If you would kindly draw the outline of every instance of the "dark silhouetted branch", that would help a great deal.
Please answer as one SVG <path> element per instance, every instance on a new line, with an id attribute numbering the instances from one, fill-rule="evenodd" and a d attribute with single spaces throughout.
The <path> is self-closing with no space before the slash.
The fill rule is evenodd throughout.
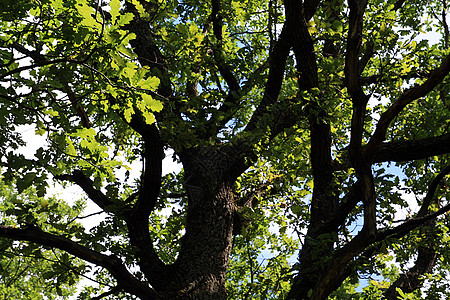
<path id="1" fill-rule="evenodd" d="M 137 279 L 128 271 L 119 258 L 113 255 L 105 255 L 85 247 L 67 238 L 51 234 L 43 231 L 37 227 L 30 225 L 24 228 L 16 228 L 8 226 L 0 225 L 0 236 L 11 239 L 33 242 L 44 246 L 57 248 L 100 267 L 106 268 L 117 281 L 118 285 L 125 291 L 144 299 L 157 299 L 155 291 L 149 287 L 146 283 L 142 282 Z"/>
<path id="2" fill-rule="evenodd" d="M 108 206 L 113 205 L 113 202 L 104 194 L 100 191 L 95 188 L 91 179 L 84 175 L 82 171 L 75 171 L 71 174 L 66 174 L 55 176 L 55 179 L 69 181 L 74 183 L 83 189 L 83 190 L 88 196 L 92 201 L 105 211 L 108 211 Z"/>
<path id="3" fill-rule="evenodd" d="M 377 149 L 386 137 L 386 133 L 393 119 L 411 102 L 421 97 L 425 96 L 439 84 L 450 72 L 450 54 L 445 57 L 440 66 L 430 73 L 429 78 L 423 83 L 408 89 L 400 95 L 398 99 L 382 114 L 376 126 L 375 132 L 373 134 L 364 150 L 367 161 L 373 161 L 375 154 L 376 156 Z"/>

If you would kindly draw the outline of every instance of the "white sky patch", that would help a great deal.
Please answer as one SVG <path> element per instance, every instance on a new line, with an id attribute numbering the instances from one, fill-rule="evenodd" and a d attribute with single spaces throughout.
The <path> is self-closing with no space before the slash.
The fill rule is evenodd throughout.
<path id="1" fill-rule="evenodd" d="M 165 152 L 166 156 L 163 161 L 162 170 L 162 174 L 163 176 L 170 173 L 178 173 L 180 172 L 182 168 L 182 164 L 177 161 L 173 159 L 174 152 L 171 148 Z"/>
<path id="2" fill-rule="evenodd" d="M 27 145 L 19 148 L 16 152 L 24 155 L 28 159 L 35 159 L 34 155 L 39 148 L 43 147 L 47 144 L 44 136 L 40 136 L 35 134 L 35 125 L 28 124 L 22 125 L 17 128 L 17 132 L 21 134 L 22 138 Z"/>
<path id="3" fill-rule="evenodd" d="M 405 220 L 409 218 L 414 217 L 417 213 L 419 211 L 420 207 L 417 201 L 417 197 L 419 197 L 419 199 L 424 199 L 422 198 L 426 196 L 424 195 L 416 195 L 412 192 L 405 192 L 405 187 L 403 183 L 400 183 L 400 189 L 396 189 L 401 195 L 402 199 L 407 203 L 407 207 L 400 207 L 402 206 L 396 204 L 392 204 L 396 209 L 395 219 L 396 221 Z"/>

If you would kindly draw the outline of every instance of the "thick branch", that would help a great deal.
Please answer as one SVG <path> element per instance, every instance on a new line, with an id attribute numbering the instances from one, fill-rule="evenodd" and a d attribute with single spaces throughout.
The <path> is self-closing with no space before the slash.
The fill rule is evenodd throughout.
<path id="1" fill-rule="evenodd" d="M 447 21 L 447 0 L 442 0 L 443 7 L 442 12 L 442 19 L 441 21 L 444 28 L 444 47 L 447 48 L 449 47 L 450 39 L 450 34 L 449 27 Z"/>
<path id="2" fill-rule="evenodd" d="M 421 229 L 424 236 L 424 244 L 419 245 L 417 258 L 414 266 L 400 276 L 389 288 L 384 294 L 387 299 L 397 299 L 398 293 L 396 292 L 396 288 L 400 288 L 404 292 L 411 292 L 423 286 L 423 275 L 431 272 L 436 262 L 438 255 L 434 249 L 436 239 L 436 235 L 433 231 L 436 224 L 436 219 L 431 219 L 431 220 L 423 223 L 423 227 Z M 450 166 L 448 166 L 436 176 L 429 185 L 427 193 L 424 199 L 423 199 L 421 207 L 416 216 L 416 219 L 425 217 L 429 213 L 429 209 L 431 202 L 435 197 L 435 193 L 441 180 L 450 173 Z M 404 230 L 404 234 L 408 233 Z"/>
<path id="3" fill-rule="evenodd" d="M 223 23 L 222 18 L 220 14 L 221 6 L 220 0 L 212 0 L 211 3 L 212 10 L 211 14 L 211 18 L 213 25 L 213 31 L 214 35 L 219 42 L 223 41 L 222 40 L 222 29 Z"/>
<path id="4" fill-rule="evenodd" d="M 29 57 L 34 60 L 37 64 L 45 64 L 49 62 L 46 57 L 42 54 L 35 50 L 30 50 L 19 44 L 15 42 L 15 43 L 12 44 L 12 47 L 19 52 Z"/>
<path id="5" fill-rule="evenodd" d="M 450 203 L 435 212 L 422 217 L 416 217 L 408 220 L 401 224 L 396 227 L 380 231 L 377 237 L 376 242 L 378 242 L 388 238 L 400 238 L 404 236 L 425 223 L 438 217 L 444 214 L 450 210 Z"/>
<path id="6" fill-rule="evenodd" d="M 24 66 L 18 67 L 8 72 L 3 74 L 0 76 L 0 80 L 4 79 L 9 76 L 15 74 L 25 71 L 34 69 L 40 67 L 48 65 L 50 65 L 69 61 L 66 59 L 55 59 L 57 60 L 42 62 L 38 62 L 35 64 Z"/>
<path id="7" fill-rule="evenodd" d="M 371 233 L 363 228 L 351 241 L 342 248 L 337 250 L 330 261 L 325 272 L 315 287 L 314 292 L 311 298 L 313 300 L 321 300 L 326 298 L 336 287 L 336 281 L 345 279 L 343 275 L 348 273 L 347 264 L 373 242 L 373 238 L 370 237 Z"/>
<path id="8" fill-rule="evenodd" d="M 411 161 L 419 159 L 423 159 L 428 157 L 450 153 L 450 134 L 446 134 L 441 136 L 411 141 L 407 141 L 383 143 L 378 149 L 374 159 L 375 163 L 391 161 L 401 162 L 404 161 Z M 357 181 L 349 192 L 344 198 L 341 205 L 332 218 L 322 226 L 324 227 L 321 231 L 327 232 L 332 230 L 336 230 L 339 226 L 343 224 L 347 215 L 362 198 L 361 182 Z M 344 164 L 335 169 L 349 168 L 348 159 L 344 158 Z"/>
<path id="9" fill-rule="evenodd" d="M 67 252 L 79 258 L 104 268 L 108 270 L 117 281 L 119 287 L 125 291 L 142 298 L 143 299 L 156 299 L 156 293 L 147 284 L 136 279 L 126 268 L 122 263 L 120 259 L 115 256 L 111 255 L 110 256 L 99 253 L 78 244 L 67 238 L 47 233 L 38 228 L 33 226 L 29 226 L 25 228 L 16 228 L 0 225 L 0 236 L 11 239 L 16 240 L 28 241 L 49 247 L 57 248 Z"/>
<path id="10" fill-rule="evenodd" d="M 310 105 L 310 110 L 315 112 L 309 115 L 311 135 L 311 162 L 314 178 L 314 188 L 313 197 L 311 205 L 311 223 L 310 228 L 314 228 L 323 222 L 329 212 L 333 211 L 334 207 L 334 202 L 328 196 L 328 192 L 325 192 L 324 187 L 328 189 L 332 177 L 331 168 L 331 136 L 330 127 L 326 121 L 326 112 L 318 107 L 316 102 L 321 100 L 316 98 Z M 318 86 L 318 72 L 314 47 L 314 43 L 308 31 L 308 25 L 306 21 L 308 17 L 304 15 L 305 10 L 315 11 L 319 1 L 306 1 L 303 8 L 298 1 L 286 1 L 286 18 L 290 23 L 291 41 L 297 64 L 297 70 L 299 74 L 298 86 L 301 91 L 307 91 Z"/>
<path id="11" fill-rule="evenodd" d="M 348 214 L 362 197 L 361 192 L 361 182 L 357 181 L 358 182 L 354 183 L 350 191 L 344 198 L 343 204 L 341 206 L 336 212 L 334 217 L 327 223 L 324 225 L 334 228 L 344 223 L 345 219 Z M 425 215 L 439 183 L 444 177 L 450 173 L 450 165 L 441 172 L 436 176 L 430 184 L 426 195 L 423 201 L 422 206 L 417 215 L 415 219 L 418 219 L 425 217 Z M 377 239 L 378 241 L 380 237 L 378 235 Z M 414 220 L 414 219 L 411 219 L 407 222 Z"/>
<path id="12" fill-rule="evenodd" d="M 349 25 L 347 41 L 347 46 L 345 60 L 345 79 L 348 90 L 352 97 L 353 101 L 360 101 L 364 100 L 364 97 L 361 98 L 362 89 L 359 83 L 360 68 L 359 63 L 359 58 L 362 41 L 363 17 L 367 5 L 367 1 L 363 1 L 349 0 L 348 3 L 350 9 L 349 16 Z"/>
<path id="13" fill-rule="evenodd" d="M 319 5 L 322 1 L 320 0 L 305 0 L 303 4 L 304 12 L 304 16 L 307 21 L 312 18 L 316 11 Z"/>
<path id="14" fill-rule="evenodd" d="M 408 104 L 417 99 L 425 96 L 439 84 L 450 72 L 450 53 L 438 68 L 431 72 L 429 78 L 423 83 L 406 90 L 381 116 L 377 124 L 376 129 L 365 149 L 365 156 L 368 161 L 373 161 L 377 149 L 385 139 L 387 130 L 392 121 Z"/>
<path id="15" fill-rule="evenodd" d="M 391 300 L 396 300 L 400 298 L 396 290 L 398 287 L 405 293 L 410 293 L 417 289 L 422 287 L 424 282 L 423 275 L 429 273 L 431 273 L 436 262 L 438 256 L 435 250 L 431 247 L 420 247 L 418 251 L 418 255 L 414 265 L 406 272 L 400 275 L 400 276 L 388 289 L 384 294 L 384 299 Z"/>
<path id="16" fill-rule="evenodd" d="M 434 219 L 450 210 L 450 204 L 435 212 L 422 217 L 417 217 L 409 220 L 394 228 L 385 230 L 378 233 L 375 240 L 371 239 L 370 237 L 364 229 L 344 247 L 336 251 L 326 272 L 315 288 L 315 292 L 311 299 L 324 299 L 336 286 L 336 281 L 338 278 L 342 278 L 342 274 L 347 271 L 346 267 L 349 261 L 359 254 L 368 246 L 377 242 L 380 242 L 388 238 L 401 238 L 415 229 L 429 221 Z"/>
<path id="17" fill-rule="evenodd" d="M 211 14 L 210 18 L 213 25 L 213 33 L 217 41 L 213 52 L 215 64 L 220 73 L 220 74 L 228 86 L 228 92 L 224 99 L 222 104 L 218 110 L 219 118 L 214 117 L 207 121 L 205 127 L 209 130 L 201 137 L 206 140 L 209 139 L 217 134 L 233 116 L 236 111 L 240 108 L 240 103 L 241 97 L 249 92 L 253 86 L 253 78 L 250 77 L 246 84 L 242 89 L 237 78 L 233 72 L 229 64 L 226 63 L 223 51 L 222 31 L 223 23 L 221 13 L 221 9 L 222 5 L 220 0 L 211 0 Z M 255 70 L 256 75 L 262 72 L 265 64 L 264 64 Z"/>
<path id="18" fill-rule="evenodd" d="M 390 162 L 388 161 L 399 162 L 403 162 L 412 161 L 443 154 L 450 153 L 450 134 L 444 134 L 440 136 L 408 141 L 402 141 L 384 142 L 379 146 L 373 159 L 373 163 Z M 334 161 L 334 170 L 340 170 L 347 169 L 350 167 L 349 154 L 347 150 L 339 159 L 341 162 Z"/>
<path id="19" fill-rule="evenodd" d="M 160 191 L 162 171 L 163 148 L 163 144 L 160 137 L 158 129 L 154 123 L 150 125 L 146 123 L 140 114 L 134 114 L 130 123 L 130 126 L 140 134 L 144 141 L 144 153 L 143 151 L 144 166 L 143 175 L 141 179 L 140 189 L 138 199 L 134 207 L 135 213 L 134 211 L 135 216 L 142 216 L 142 218 L 147 219 L 153 209 Z"/>
<path id="20" fill-rule="evenodd" d="M 314 180 L 313 196 L 311 202 L 311 218 L 305 242 L 299 255 L 299 261 L 301 268 L 288 295 L 288 299 L 304 299 L 309 297 L 307 287 L 314 287 L 321 274 L 327 267 L 324 262 L 331 252 L 334 244 L 332 231 L 322 232 L 323 224 L 328 221 L 336 208 L 338 197 L 329 191 L 333 189 L 333 178 L 331 162 L 331 132 L 326 111 L 320 107 L 320 95 L 314 95 L 312 101 L 308 101 L 307 107 L 311 139 L 311 164 Z M 296 60 L 299 77 L 298 85 L 300 91 L 308 91 L 315 87 L 319 87 L 318 80 L 318 73 L 313 41 L 308 31 L 307 18 L 304 14 L 299 1 L 286 1 L 287 16 L 296 21 L 296 27 L 293 26 L 291 39 Z M 316 257 L 322 257 L 324 261 L 318 262 Z M 322 234 L 326 234 L 328 239 L 323 238 Z"/>
<path id="21" fill-rule="evenodd" d="M 360 183 L 362 200 L 364 205 L 364 228 L 370 232 L 370 235 L 376 235 L 376 212 L 373 179 L 370 166 L 364 159 L 362 153 L 362 140 L 366 107 L 368 99 L 364 92 L 360 83 L 361 66 L 359 60 L 362 39 L 363 19 L 364 13 L 367 5 L 367 1 L 362 1 L 348 0 L 350 10 L 349 17 L 349 26 L 347 44 L 347 49 L 345 59 L 345 80 L 348 91 L 351 96 L 353 107 L 351 125 L 351 133 L 349 151 L 349 155 L 351 163 L 355 169 L 358 179 Z"/>
<path id="22" fill-rule="evenodd" d="M 328 57 L 338 58 L 340 55 L 340 43 L 341 42 L 330 36 L 325 38 L 324 42 L 323 51 L 322 49 L 323 56 Z M 324 10 L 330 10 L 329 22 L 332 23 L 336 22 L 341 23 L 341 14 L 343 7 L 339 2 L 332 1 L 334 2 L 324 3 Z"/>
<path id="23" fill-rule="evenodd" d="M 408 73 L 401 75 L 397 75 L 394 77 L 384 77 L 380 74 L 363 77 L 360 78 L 360 82 L 363 86 L 364 85 L 372 84 L 380 82 L 390 82 L 394 81 L 398 79 L 402 79 L 406 80 L 418 78 L 423 79 L 425 79 L 429 77 L 429 73 L 426 71 L 422 71 L 418 70 L 420 71 L 412 71 Z"/>
<path id="24" fill-rule="evenodd" d="M 134 116 L 132 123 L 134 128 L 141 132 L 144 136 L 144 140 L 149 141 L 147 145 L 157 143 L 156 147 L 160 146 L 160 151 L 152 151 L 146 146 L 147 155 L 151 158 L 146 160 L 144 173 L 138 198 L 132 210 L 126 215 L 127 224 L 129 228 L 130 238 L 130 242 L 138 249 L 136 254 L 140 259 L 142 270 L 149 280 L 158 280 L 163 276 L 162 268 L 165 266 L 159 258 L 153 248 L 153 244 L 149 235 L 148 224 L 148 217 L 154 206 L 159 192 L 162 164 L 162 146 L 159 141 L 155 139 L 151 132 L 157 130 L 155 126 L 137 122 L 138 117 Z M 74 171 L 72 175 L 63 175 L 55 176 L 56 179 L 70 181 L 76 184 L 82 188 L 93 202 L 105 211 L 109 211 L 108 206 L 112 206 L 113 202 L 105 195 L 100 191 L 94 188 L 92 181 L 80 171 Z M 154 160 L 159 160 L 159 166 Z"/>
<path id="25" fill-rule="evenodd" d="M 367 5 L 367 1 L 361 1 L 349 0 L 350 13 L 349 14 L 349 26 L 347 44 L 347 49 L 345 59 L 345 80 L 348 91 L 351 96 L 353 104 L 353 109 L 351 127 L 350 149 L 349 149 L 351 161 L 357 172 L 363 167 L 364 163 L 362 156 L 361 147 L 364 119 L 368 97 L 365 95 L 360 83 L 360 72 L 359 57 L 362 39 L 363 19 L 365 9 Z"/>
<path id="26" fill-rule="evenodd" d="M 224 100 L 222 106 L 218 109 L 218 113 L 222 115 L 221 116 L 220 120 L 213 118 L 206 124 L 205 128 L 211 128 L 209 135 L 205 138 L 208 139 L 213 135 L 215 136 L 219 130 L 223 128 L 232 118 L 236 111 L 241 107 L 240 103 L 240 99 L 245 95 L 249 93 L 255 85 L 256 80 L 260 74 L 266 70 L 269 65 L 268 60 L 267 60 L 259 66 L 247 79 L 242 88 L 238 92 L 230 90 Z"/>
<path id="27" fill-rule="evenodd" d="M 371 245 L 362 255 L 364 257 L 370 257 L 377 252 L 377 243 L 392 237 L 401 238 L 418 227 L 423 225 L 450 210 L 450 205 L 444 207 L 435 213 L 426 215 L 426 210 L 429 206 L 431 200 L 434 196 L 438 184 L 444 176 L 450 173 L 450 167 L 447 167 L 438 175 L 433 180 L 430 185 L 426 196 L 423 202 L 422 207 L 416 217 L 405 222 L 395 228 L 385 230 L 378 233 L 375 239 L 371 238 L 369 233 L 364 228 L 355 238 L 342 248 L 337 250 L 326 273 L 318 284 L 317 292 L 313 298 L 318 299 L 330 292 L 340 284 L 345 279 L 348 272 L 348 262 Z M 357 181 L 353 186 L 351 191 L 342 206 L 331 220 L 323 226 L 323 230 L 331 231 L 344 222 L 347 215 L 361 197 L 361 182 Z M 422 255 L 417 261 L 417 267 L 412 269 L 414 275 L 421 270 L 428 270 L 434 263 L 435 256 L 432 256 L 433 252 L 423 248 L 421 252 L 429 254 L 426 256 Z"/>
<path id="28" fill-rule="evenodd" d="M 155 288 L 162 288 L 165 274 L 165 265 L 159 258 L 154 248 L 148 229 L 148 222 L 150 214 L 153 210 L 159 195 L 161 185 L 163 150 L 163 144 L 160 137 L 158 129 L 155 124 L 148 125 L 140 114 L 134 114 L 129 125 L 141 135 L 144 141 L 144 154 L 143 152 L 144 168 L 138 194 L 137 199 L 132 209 L 126 216 L 126 220 L 131 244 L 137 248 L 136 255 L 139 259 L 139 263 L 142 271 Z"/>
<path id="29" fill-rule="evenodd" d="M 82 106 L 80 101 L 77 99 L 76 95 L 71 88 L 68 83 L 64 82 L 64 88 L 73 107 L 81 119 L 81 122 L 84 128 L 90 128 L 90 121 L 87 115 L 87 114 Z"/>
<path id="30" fill-rule="evenodd" d="M 398 287 L 404 292 L 409 293 L 423 286 L 423 280 L 422 276 L 425 274 L 431 272 L 436 262 L 438 255 L 434 248 L 437 236 L 434 231 L 436 223 L 436 218 L 424 224 L 424 225 L 421 229 L 424 241 L 418 246 L 418 255 L 414 266 L 400 276 L 389 288 L 384 294 L 386 299 L 398 299 L 398 294 L 396 290 Z M 422 217 L 429 213 L 429 207 L 433 198 L 434 200 L 436 190 L 441 180 L 450 173 L 450 166 L 448 166 L 434 178 L 428 188 L 427 193 L 423 201 L 420 209 L 416 217 Z"/>
<path id="31" fill-rule="evenodd" d="M 450 173 L 450 166 L 448 166 L 436 176 L 429 185 L 427 193 L 423 201 L 420 209 L 417 214 L 415 218 L 407 221 L 397 227 L 396 228 L 386 230 L 387 233 L 391 230 L 391 234 L 397 234 L 397 232 L 404 232 L 406 228 L 410 228 L 414 229 L 414 224 L 421 224 L 420 220 L 425 220 L 425 222 L 429 219 L 431 215 L 439 216 L 441 214 L 446 212 L 446 209 L 450 204 L 442 208 L 436 212 L 431 214 L 426 215 L 429 211 L 429 207 L 435 195 L 435 193 L 441 180 Z M 408 225 L 409 222 L 413 225 Z"/>
<path id="32" fill-rule="evenodd" d="M 110 290 L 101 294 L 98 296 L 91 298 L 91 300 L 99 300 L 108 296 L 116 294 L 120 292 L 120 287 L 115 287 Z"/>
<path id="33" fill-rule="evenodd" d="M 300 90 L 305 91 L 318 86 L 318 74 L 315 51 L 314 48 L 314 42 L 311 37 L 308 30 L 307 18 L 304 14 L 303 8 L 299 2 L 290 0 L 291 1 L 285 1 L 286 17 L 286 21 L 289 25 L 290 41 L 293 48 L 294 54 L 297 61 L 297 69 L 299 78 L 298 83 Z M 309 1 L 313 3 L 317 1 Z"/>
<path id="34" fill-rule="evenodd" d="M 368 41 L 368 42 L 365 46 L 365 51 L 362 56 L 359 62 L 359 74 L 361 75 L 363 72 L 368 63 L 375 53 L 374 47 L 374 43 L 372 41 Z M 359 79 L 360 83 L 362 83 L 361 76 Z"/>
<path id="35" fill-rule="evenodd" d="M 136 247 L 136 255 L 139 259 L 139 264 L 142 271 L 155 289 L 164 289 L 165 265 L 159 258 L 153 246 L 148 227 L 149 216 L 155 206 L 160 191 L 163 153 L 163 144 L 156 124 L 147 124 L 141 114 L 136 109 L 129 126 L 142 136 L 144 143 L 143 155 L 144 167 L 137 199 L 132 209 L 126 213 L 126 220 L 131 244 Z M 133 20 L 125 27 L 136 35 L 136 39 L 130 42 L 142 66 L 149 66 L 155 76 L 161 80 L 157 92 L 164 97 L 169 99 L 172 95 L 172 85 L 166 61 L 155 41 L 155 36 L 146 17 L 142 17 L 131 2 L 126 0 L 126 9 L 134 14 Z M 157 5 L 148 1 L 138 0 L 151 17 L 157 9 Z M 164 115 L 160 114 L 158 120 Z"/>
<path id="36" fill-rule="evenodd" d="M 289 36 L 289 29 L 286 22 L 283 27 L 279 39 L 276 43 L 269 59 L 269 72 L 263 97 L 260 103 L 246 127 L 244 131 L 252 131 L 257 128 L 257 124 L 262 116 L 266 113 L 269 106 L 277 102 L 284 76 L 285 66 L 290 49 Z"/>
<path id="37" fill-rule="evenodd" d="M 349 94 L 351 95 L 353 107 L 351 125 L 351 133 L 349 151 L 349 155 L 351 163 L 355 169 L 361 188 L 361 194 L 364 207 L 364 223 L 363 232 L 367 231 L 367 236 L 372 240 L 376 234 L 376 209 L 375 192 L 372 173 L 370 166 L 365 160 L 362 154 L 362 140 L 366 107 L 368 99 L 363 90 L 360 83 L 360 77 L 361 69 L 359 59 L 362 38 L 363 20 L 364 13 L 367 5 L 367 1 L 362 1 L 348 0 L 350 10 L 349 19 L 349 25 L 347 45 L 347 50 L 345 60 L 345 80 Z"/>
<path id="38" fill-rule="evenodd" d="M 258 127 L 258 123 L 263 115 L 268 113 L 268 108 L 277 102 L 284 76 L 285 66 L 290 47 L 294 47 L 294 51 L 297 59 L 297 68 L 299 72 L 299 85 L 304 90 L 318 86 L 318 81 L 316 61 L 313 46 L 313 42 L 308 32 L 305 17 L 302 11 L 301 4 L 294 1 L 288 1 L 285 3 L 286 19 L 278 40 L 275 45 L 271 54 L 269 62 L 269 73 L 263 98 L 260 104 L 255 111 L 245 130 L 246 131 L 251 131 Z M 311 7 L 316 7 L 318 1 L 311 1 Z M 310 11 L 312 14 L 316 9 Z"/>
<path id="39" fill-rule="evenodd" d="M 425 274 L 431 272 L 436 262 L 438 255 L 434 248 L 437 236 L 434 231 L 436 223 L 436 218 L 424 224 L 420 231 L 424 237 L 424 242 L 418 246 L 418 255 L 414 266 L 400 276 L 389 288 L 384 294 L 386 299 L 398 299 L 398 294 L 396 290 L 398 287 L 404 292 L 409 293 L 423 286 L 423 280 L 422 276 Z M 428 188 L 427 193 L 423 201 L 420 209 L 416 217 L 425 217 L 429 212 L 429 207 L 435 196 L 436 189 L 443 178 L 450 173 L 450 166 L 448 166 L 434 178 Z"/>

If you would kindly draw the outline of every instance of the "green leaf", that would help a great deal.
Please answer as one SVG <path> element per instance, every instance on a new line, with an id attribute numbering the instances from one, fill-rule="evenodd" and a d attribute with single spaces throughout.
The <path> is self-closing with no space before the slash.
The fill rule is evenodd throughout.
<path id="1" fill-rule="evenodd" d="M 94 12 L 92 7 L 88 6 L 83 0 L 77 0 L 77 5 L 76 7 L 78 12 L 83 19 L 82 24 L 83 25 L 89 27 L 96 27 L 98 28 L 100 26 L 92 16 L 93 12 Z"/>
<path id="2" fill-rule="evenodd" d="M 406 295 L 404 293 L 400 288 L 396 288 L 396 291 L 399 295 L 399 299 L 406 299 Z"/>
<path id="3" fill-rule="evenodd" d="M 82 128 L 75 131 L 77 132 L 71 135 L 74 136 L 82 138 L 91 138 L 96 136 L 96 133 L 94 129 L 92 128 Z"/>
<path id="4" fill-rule="evenodd" d="M 66 145 L 67 143 L 66 153 L 71 156 L 76 156 L 77 154 L 77 153 L 74 146 L 72 141 L 68 138 L 66 138 Z"/>
<path id="5" fill-rule="evenodd" d="M 118 21 L 117 22 L 117 26 L 121 27 L 126 25 L 130 23 L 133 19 L 134 17 L 132 13 L 123 13 L 125 14 L 121 14 Z M 130 34 L 130 39 L 134 39 L 133 34 Z"/>
<path id="6" fill-rule="evenodd" d="M 51 109 L 46 109 L 48 110 L 44 110 L 43 113 L 54 117 L 58 116 L 59 114 L 58 112 Z"/>
<path id="7" fill-rule="evenodd" d="M 161 102 L 157 100 L 154 100 L 152 96 L 147 94 L 141 94 L 143 100 L 145 105 L 148 109 L 152 111 L 157 112 L 161 111 L 163 108 L 163 106 Z"/>
<path id="8" fill-rule="evenodd" d="M 139 82 L 138 86 L 143 89 L 156 90 L 158 87 L 160 83 L 160 82 L 159 78 L 155 77 L 150 77 L 146 79 L 145 79 L 140 82 Z"/>
<path id="9" fill-rule="evenodd" d="M 121 4 L 120 0 L 111 0 L 109 4 L 110 6 L 110 11 L 112 23 L 114 24 L 116 23 L 116 19 L 120 16 L 120 10 Z"/>
<path id="10" fill-rule="evenodd" d="M 134 113 L 134 111 L 132 107 L 126 107 L 124 111 L 124 116 L 125 120 L 129 123 L 131 120 L 132 116 Z"/>
<path id="11" fill-rule="evenodd" d="M 142 5 L 139 1 L 140 0 L 132 0 L 133 5 L 134 5 L 138 12 L 140 16 L 140 17 L 144 18 L 148 17 L 148 14 Z"/>

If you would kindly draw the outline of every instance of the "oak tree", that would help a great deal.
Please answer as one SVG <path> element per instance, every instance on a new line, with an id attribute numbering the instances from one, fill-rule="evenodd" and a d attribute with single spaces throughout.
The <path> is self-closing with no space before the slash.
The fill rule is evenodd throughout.
<path id="1" fill-rule="evenodd" d="M 4 291 L 38 274 L 64 297 L 81 276 L 90 276 L 98 285 L 84 288 L 79 297 L 161 299 L 395 299 L 445 298 L 450 293 L 448 284 L 449 254 L 448 184 L 450 143 L 450 58 L 447 1 L 389 0 L 284 0 L 237 1 L 233 0 L 109 0 L 2 0 L 0 4 L 0 162 L 1 166 L 0 263 Z M 97 212 L 83 212 L 83 201 L 48 196 L 56 182 L 66 188 L 73 184 L 82 190 L 86 201 L 96 204 Z M 166 155 L 183 165 L 181 170 L 165 174 L 162 170 Z M 36 135 L 31 141 L 21 133 L 24 128 L 33 128 Z M 84 227 L 86 218 L 96 223 L 89 231 Z M 31 290 L 39 287 L 39 281 L 28 281 Z"/>

